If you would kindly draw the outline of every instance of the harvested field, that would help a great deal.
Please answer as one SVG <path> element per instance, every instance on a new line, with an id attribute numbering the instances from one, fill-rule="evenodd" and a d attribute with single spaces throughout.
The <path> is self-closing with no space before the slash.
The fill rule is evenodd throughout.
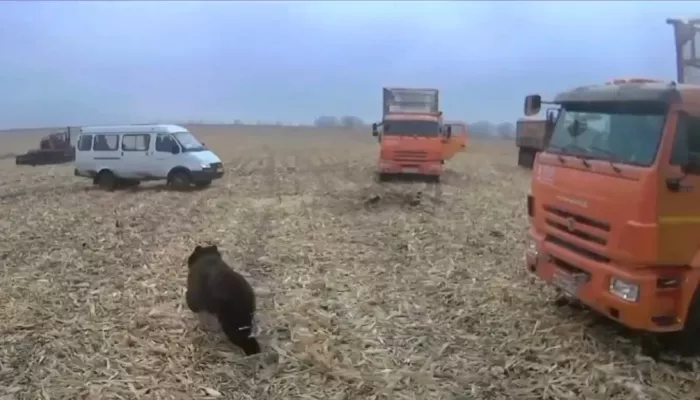
<path id="1" fill-rule="evenodd" d="M 700 374 L 641 357 L 635 338 L 625 337 L 587 313 L 553 306 L 553 292 L 524 272 L 525 196 L 529 187 L 529 173 L 516 168 L 513 143 L 472 143 L 471 148 L 448 163 L 450 169 L 440 190 L 425 184 L 389 184 L 381 187 L 372 181 L 378 144 L 365 132 L 324 134 L 276 131 L 248 133 L 220 126 L 192 129 L 224 159 L 227 175 L 207 190 L 188 193 L 165 191 L 161 185 L 149 184 L 135 190 L 109 193 L 93 189 L 90 182 L 72 177 L 72 166 L 16 167 L 13 160 L 0 160 L 1 247 L 0 328 L 0 399 L 195 399 L 199 398 L 260 399 L 690 399 L 700 393 Z M 248 277 L 258 293 L 257 327 L 265 353 L 247 359 L 222 336 L 203 333 L 184 303 L 186 258 L 197 243 L 218 243 L 228 262 Z M 4 148 L 19 152 L 39 143 L 33 134 L 21 147 L 18 141 Z"/>

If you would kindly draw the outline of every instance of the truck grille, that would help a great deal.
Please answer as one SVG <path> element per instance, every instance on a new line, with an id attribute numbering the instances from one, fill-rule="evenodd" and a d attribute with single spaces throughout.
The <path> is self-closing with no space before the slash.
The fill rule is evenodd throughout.
<path id="1" fill-rule="evenodd" d="M 398 160 L 421 160 L 426 159 L 428 155 L 426 151 L 416 150 L 396 150 L 395 153 L 395 158 Z"/>
<path id="2" fill-rule="evenodd" d="M 545 217 L 545 223 L 550 229 L 550 233 L 547 237 L 547 241 L 599 262 L 608 262 L 607 258 L 592 250 L 597 249 L 601 250 L 608 244 L 608 238 L 611 228 L 608 222 L 596 220 L 579 214 L 574 213 L 549 205 L 544 205 Z M 575 237 L 583 241 L 592 245 L 592 249 L 587 249 L 579 246 L 566 238 Z"/>

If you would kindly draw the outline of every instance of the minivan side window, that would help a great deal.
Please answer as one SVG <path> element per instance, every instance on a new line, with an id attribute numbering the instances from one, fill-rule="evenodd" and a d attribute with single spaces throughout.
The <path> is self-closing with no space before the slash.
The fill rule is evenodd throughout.
<path id="1" fill-rule="evenodd" d="M 93 139 L 92 135 L 81 135 L 79 138 L 77 147 L 79 152 L 80 151 L 90 151 L 92 148 L 92 143 Z"/>
<path id="2" fill-rule="evenodd" d="M 150 146 L 150 134 L 124 134 L 122 137 L 122 151 L 147 151 Z"/>
<path id="3" fill-rule="evenodd" d="M 700 165 L 700 116 L 693 116 L 686 113 L 679 113 L 674 142 L 674 146 L 672 152 L 670 163 L 672 165 L 680 165 L 686 162 L 690 161 L 696 164 Z"/>
<path id="4" fill-rule="evenodd" d="M 171 135 L 167 134 L 158 134 L 156 140 L 155 150 L 159 152 L 166 152 L 171 153 L 174 145 L 176 145 L 177 142 L 173 139 Z"/>
<path id="5" fill-rule="evenodd" d="M 114 151 L 118 150 L 119 146 L 119 134 L 99 134 L 94 136 L 93 151 Z"/>

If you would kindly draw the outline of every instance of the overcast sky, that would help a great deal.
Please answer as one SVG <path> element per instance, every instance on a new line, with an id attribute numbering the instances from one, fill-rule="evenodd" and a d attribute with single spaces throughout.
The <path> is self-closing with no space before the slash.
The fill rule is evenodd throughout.
<path id="1" fill-rule="evenodd" d="M 601 81 L 611 77 L 637 75 L 675 79 L 673 33 L 665 18 L 700 15 L 698 2 L 642 1 L 612 2 L 377 2 L 184 2 L 0 2 L 0 122 L 1 128 L 173 120 L 231 121 L 235 119 L 300 122 L 313 120 L 318 115 L 357 115 L 370 122 L 380 117 L 381 86 L 419 86 L 440 88 L 443 109 L 449 119 L 511 121 L 520 115 L 523 95 L 535 92 L 549 94 L 576 85 Z"/>

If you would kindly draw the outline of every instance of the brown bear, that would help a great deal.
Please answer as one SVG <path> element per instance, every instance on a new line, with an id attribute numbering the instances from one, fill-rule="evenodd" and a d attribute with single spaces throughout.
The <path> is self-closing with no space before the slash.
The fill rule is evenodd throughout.
<path id="1" fill-rule="evenodd" d="M 197 246 L 187 260 L 189 270 L 187 283 L 186 302 L 191 311 L 200 316 L 200 321 L 206 319 L 205 313 L 215 316 L 221 328 L 231 342 L 244 350 L 246 355 L 250 355 L 260 353 L 260 346 L 257 340 L 251 336 L 255 309 L 255 295 L 251 286 L 243 276 L 232 270 L 222 258 L 216 245 L 206 246 Z"/>

